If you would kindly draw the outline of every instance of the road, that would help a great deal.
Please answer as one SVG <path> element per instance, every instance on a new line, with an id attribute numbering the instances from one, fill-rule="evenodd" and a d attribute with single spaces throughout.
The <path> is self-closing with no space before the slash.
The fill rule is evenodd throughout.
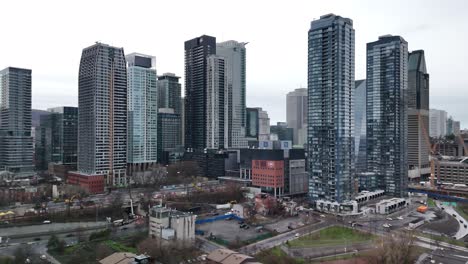
<path id="1" fill-rule="evenodd" d="M 75 232 L 78 230 L 94 230 L 107 227 L 107 223 L 104 221 L 99 222 L 82 222 L 62 223 L 58 223 L 44 224 L 34 225 L 15 227 L 2 228 L 1 231 L 2 237 L 9 237 L 14 238 L 29 237 L 40 236 L 44 234 L 61 233 L 68 233 Z"/>
<path id="2" fill-rule="evenodd" d="M 436 204 L 438 208 L 444 208 L 444 211 L 456 219 L 459 225 L 459 228 L 456 234 L 454 235 L 455 239 L 459 240 L 468 235 L 468 228 L 464 226 L 468 226 L 467 220 L 465 219 L 451 206 L 446 205 L 442 206 L 440 202 L 441 201 L 435 200 Z"/>

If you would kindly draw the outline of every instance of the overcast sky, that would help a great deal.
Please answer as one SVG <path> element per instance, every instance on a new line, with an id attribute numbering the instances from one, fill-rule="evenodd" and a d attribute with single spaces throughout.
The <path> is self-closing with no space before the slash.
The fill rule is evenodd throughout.
<path id="1" fill-rule="evenodd" d="M 434 0 L 350 1 L 311 0 L 299 1 L 245 1 L 241 0 L 231 1 L 174 0 L 156 1 L 116 1 L 88 0 L 62 1 L 35 0 L 27 1 L 2 1 L 0 19 L 1 30 L 0 49 L 0 68 L 12 66 L 32 69 L 33 75 L 32 94 L 33 108 L 40 109 L 64 105 L 77 105 L 78 85 L 78 72 L 81 50 L 97 41 L 124 48 L 126 53 L 139 52 L 156 56 L 158 74 L 173 72 L 182 77 L 184 73 L 184 41 L 204 34 L 215 36 L 218 41 L 233 40 L 248 42 L 247 49 L 247 103 L 249 107 L 260 106 L 269 112 L 272 123 L 285 120 L 285 97 L 287 92 L 307 85 L 307 33 L 311 21 L 325 14 L 332 13 L 353 19 L 356 33 L 356 79 L 365 78 L 365 67 L 366 43 L 377 40 L 378 36 L 387 34 L 400 35 L 408 41 L 410 50 L 424 49 L 430 78 L 431 108 L 446 109 L 454 118 L 462 121 L 462 127 L 468 127 L 468 0 Z"/>

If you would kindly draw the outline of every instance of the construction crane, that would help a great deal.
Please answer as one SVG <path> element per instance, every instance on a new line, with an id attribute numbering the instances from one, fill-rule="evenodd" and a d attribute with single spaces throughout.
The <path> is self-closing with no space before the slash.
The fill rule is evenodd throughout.
<path id="1" fill-rule="evenodd" d="M 420 114 L 418 114 L 418 118 L 420 126 L 422 129 L 424 136 L 427 145 L 430 150 L 431 154 L 430 161 L 430 170 L 431 168 L 430 177 L 430 184 L 431 188 L 435 189 L 435 167 L 434 160 L 432 156 L 433 155 L 435 155 L 436 148 L 438 144 L 438 142 L 435 142 L 433 146 L 431 148 L 431 144 L 429 135 L 422 119 Z"/>
<path id="2" fill-rule="evenodd" d="M 468 148 L 465 143 L 464 138 L 460 135 L 462 134 L 458 133 L 457 137 L 461 145 L 463 146 L 464 150 L 464 155 L 462 156 L 468 156 Z"/>

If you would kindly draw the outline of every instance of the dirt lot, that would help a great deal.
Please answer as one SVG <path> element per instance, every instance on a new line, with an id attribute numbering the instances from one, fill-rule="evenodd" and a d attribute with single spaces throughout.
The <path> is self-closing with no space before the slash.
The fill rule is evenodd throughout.
<path id="1" fill-rule="evenodd" d="M 255 231 L 255 227 L 251 226 L 249 229 L 245 229 L 239 228 L 239 222 L 235 220 L 220 220 L 210 223 L 206 223 L 201 225 L 197 225 L 196 229 L 201 230 L 205 232 L 205 236 L 209 236 L 211 234 L 219 238 L 221 238 L 230 242 L 234 242 L 238 237 L 242 241 L 253 239 L 258 236 L 263 234 L 266 232 L 258 233 Z"/>
<path id="2" fill-rule="evenodd" d="M 303 222 L 307 222 L 307 224 L 311 224 L 319 221 L 312 217 L 309 217 L 307 221 L 306 221 L 305 217 L 306 216 L 302 217 L 296 216 L 298 217 L 290 217 L 283 219 L 279 220 L 278 222 L 265 225 L 265 228 L 271 231 L 275 231 L 279 233 L 283 233 L 291 230 L 287 227 L 290 226 L 294 229 L 295 229 L 304 225 L 305 223 Z"/>
<path id="3" fill-rule="evenodd" d="M 459 225 L 456 219 L 447 215 L 446 213 L 440 212 L 436 212 L 436 218 L 432 221 L 430 223 L 424 224 L 421 228 L 421 229 L 448 235 L 448 236 L 452 236 L 458 231 Z"/>

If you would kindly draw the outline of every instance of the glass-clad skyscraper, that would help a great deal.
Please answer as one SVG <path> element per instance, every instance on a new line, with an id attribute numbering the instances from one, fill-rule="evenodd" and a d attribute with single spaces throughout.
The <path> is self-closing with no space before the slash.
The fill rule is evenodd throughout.
<path id="1" fill-rule="evenodd" d="M 354 49 L 355 38 L 352 20 L 331 14 L 320 16 L 320 20 L 311 21 L 311 27 L 308 33 L 308 144 L 309 188 L 309 195 L 312 200 L 320 200 L 336 201 L 340 203 L 351 199 L 354 191 L 354 137 L 353 133 L 354 127 L 353 97 L 354 93 Z"/>
<path id="2" fill-rule="evenodd" d="M 408 176 L 407 147 L 407 106 L 408 64 L 408 44 L 401 36 L 382 35 L 376 42 L 367 43 L 367 168 L 368 172 L 374 173 L 378 178 L 378 185 L 386 190 L 387 194 L 399 197 L 406 196 Z"/>
<path id="3" fill-rule="evenodd" d="M 128 78 L 128 134 L 127 157 L 129 169 L 129 173 L 145 170 L 150 166 L 157 162 L 157 127 L 158 107 L 157 74 L 155 66 L 156 61 L 155 57 L 136 53 L 126 55 Z"/>
<path id="4" fill-rule="evenodd" d="M 354 119 L 355 123 L 354 127 L 355 145 L 355 163 L 356 173 L 361 173 L 366 172 L 367 168 L 366 167 L 366 106 L 367 102 L 366 97 L 367 94 L 366 89 L 366 80 L 357 80 L 355 83 L 354 106 Z"/>

